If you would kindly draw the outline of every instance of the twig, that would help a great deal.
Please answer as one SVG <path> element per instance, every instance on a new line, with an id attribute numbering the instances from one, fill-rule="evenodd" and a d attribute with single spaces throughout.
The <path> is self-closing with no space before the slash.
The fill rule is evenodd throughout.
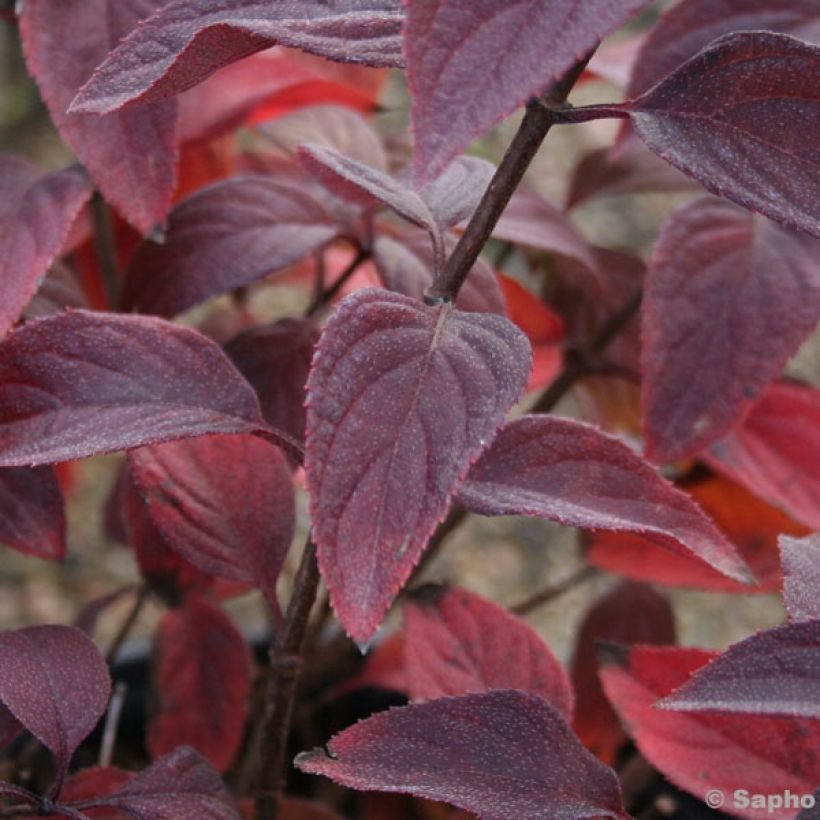
<path id="1" fill-rule="evenodd" d="M 110 209 L 99 191 L 95 191 L 90 204 L 92 219 L 95 248 L 107 301 L 110 309 L 116 309 L 119 301 L 121 282 L 121 274 L 119 268 L 113 226 Z"/>
<path id="2" fill-rule="evenodd" d="M 149 595 L 149 589 L 146 585 L 142 585 L 139 589 L 137 597 L 121 626 L 118 632 L 112 641 L 106 654 L 106 660 L 109 666 L 112 666 L 120 649 L 140 615 L 143 607 Z"/>
<path id="3" fill-rule="evenodd" d="M 349 279 L 364 262 L 370 258 L 372 252 L 360 246 L 355 257 L 330 287 L 317 293 L 306 311 L 306 317 L 312 316 L 335 296 Z"/>
<path id="4" fill-rule="evenodd" d="M 100 767 L 107 767 L 111 765 L 120 718 L 124 704 L 127 688 L 124 682 L 118 681 L 114 686 L 106 716 L 103 732 L 99 761 Z"/>
<path id="5" fill-rule="evenodd" d="M 585 566 L 562 581 L 546 589 L 537 592 L 518 604 L 510 607 L 510 611 L 518 615 L 527 615 L 535 609 L 559 597 L 583 582 L 598 574 L 598 570 L 591 566 Z"/>

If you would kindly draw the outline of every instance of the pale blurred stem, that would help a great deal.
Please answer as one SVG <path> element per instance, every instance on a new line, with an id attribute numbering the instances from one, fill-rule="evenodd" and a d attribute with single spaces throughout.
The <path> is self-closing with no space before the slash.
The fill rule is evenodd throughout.
<path id="1" fill-rule="evenodd" d="M 558 120 L 557 113 L 592 55 L 591 52 L 574 66 L 540 98 L 531 100 L 526 108 L 524 117 L 515 135 L 474 213 L 442 271 L 437 276 L 425 295 L 427 301 L 434 304 L 442 301 L 451 302 L 455 300 L 459 291 L 485 245 L 503 212 L 550 129 Z"/>
<path id="2" fill-rule="evenodd" d="M 103 285 L 109 309 L 116 310 L 119 302 L 121 283 L 121 275 L 117 259 L 116 246 L 111 211 L 99 191 L 95 191 L 92 197 L 90 205 L 92 218 L 94 242 Z"/>
<path id="3" fill-rule="evenodd" d="M 345 269 L 329 288 L 323 289 L 317 293 L 310 305 L 306 311 L 306 317 L 310 317 L 314 315 L 323 307 L 333 299 L 345 284 L 361 265 L 371 257 L 370 250 L 362 246 L 358 245 L 356 255 Z"/>
<path id="4" fill-rule="evenodd" d="M 290 730 L 294 701 L 302 669 L 302 651 L 311 610 L 316 599 L 320 577 L 317 562 L 315 544 L 310 539 L 305 548 L 294 581 L 283 630 L 272 639 L 269 652 L 270 667 L 261 732 L 255 742 L 253 758 L 256 766 L 255 797 L 257 820 L 276 820 L 287 764 L 287 742 Z"/>

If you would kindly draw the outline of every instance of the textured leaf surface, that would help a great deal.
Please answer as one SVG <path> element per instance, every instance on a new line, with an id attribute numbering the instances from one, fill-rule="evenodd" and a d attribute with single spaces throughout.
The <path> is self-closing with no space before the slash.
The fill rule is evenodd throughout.
<path id="1" fill-rule="evenodd" d="M 30 319 L 45 316 L 70 308 L 85 308 L 89 306 L 86 296 L 74 272 L 67 266 L 59 262 L 52 265 L 41 282 L 40 286 L 25 308 L 24 319 Z"/>
<path id="2" fill-rule="evenodd" d="M 334 237 L 340 229 L 332 216 L 302 187 L 281 179 L 260 175 L 243 175 L 215 183 L 193 194 L 177 206 L 170 215 L 167 232 L 162 244 L 148 240 L 141 246 L 129 267 L 123 295 L 123 308 L 171 317 L 209 298 L 248 284 L 299 260 Z"/>
<path id="3" fill-rule="evenodd" d="M 412 699 L 421 700 L 501 689 L 515 689 L 540 696 L 570 721 L 573 707 L 573 692 L 565 672 L 542 638 L 525 622 L 508 613 L 504 608 L 462 588 L 445 588 L 430 585 L 415 590 L 404 606 L 404 655 L 408 691 Z"/>
<path id="4" fill-rule="evenodd" d="M 820 721 L 790 717 L 701 713 L 676 713 L 655 708 L 656 701 L 684 683 L 694 672 L 713 658 L 715 654 L 696 649 L 635 647 L 624 657 L 610 656 L 602 674 L 605 690 L 634 738 L 641 753 L 674 783 L 702 800 L 709 789 L 716 788 L 729 795 L 737 789 L 747 789 L 750 793 L 783 794 L 787 789 L 796 794 L 812 794 L 820 773 L 817 751 L 820 746 Z M 792 820 L 795 809 L 766 810 L 748 808 L 740 815 L 749 818 L 772 818 Z"/>
<path id="5" fill-rule="evenodd" d="M 599 676 L 598 646 L 603 641 L 629 645 L 635 643 L 658 644 L 674 644 L 676 631 L 674 615 L 669 600 L 646 584 L 628 582 L 621 584 L 597 600 L 585 614 L 578 630 L 571 663 L 571 676 L 577 699 L 572 728 L 585 746 L 604 762 L 610 765 L 615 762 L 619 750 L 628 739 L 620 721 L 606 697 Z"/>
<path id="6" fill-rule="evenodd" d="M 814 0 L 685 0 L 670 8 L 651 29 L 638 54 L 626 94 L 631 98 L 643 93 L 715 39 L 726 34 L 743 31 L 772 31 L 786 33 L 814 42 L 820 39 L 820 13 Z"/>
<path id="7" fill-rule="evenodd" d="M 262 0 L 221 0 L 215 6 L 213 0 L 173 0 L 117 47 L 98 69 L 73 103 L 77 110 L 104 112 L 116 110 L 129 103 L 144 103 L 164 99 L 194 86 L 225 65 L 277 44 L 295 47 L 335 60 L 378 66 L 396 66 L 401 64 L 400 32 L 404 15 L 398 0 L 338 0 L 331 4 L 317 0 L 297 0 L 273 3 Z"/>
<path id="8" fill-rule="evenodd" d="M 0 287 L 3 297 L 0 307 L 0 337 L 4 336 L 33 296 L 48 268 L 59 252 L 77 215 L 91 194 L 92 188 L 90 180 L 80 167 L 49 173 L 20 158 L 0 153 Z"/>
<path id="9" fill-rule="evenodd" d="M 94 798 L 117 790 L 129 782 L 136 776 L 136 772 L 129 772 L 111 767 L 95 767 L 81 770 L 71 776 L 60 791 L 60 804 L 64 805 Z M 94 808 L 83 811 L 92 820 L 129 820 L 129 815 L 117 809 L 103 808 Z M 47 820 L 59 820 L 65 815 L 49 815 Z"/>
<path id="10" fill-rule="evenodd" d="M 37 81 L 52 118 L 62 137 L 88 170 L 107 199 L 141 231 L 148 232 L 163 219 L 169 206 L 176 179 L 176 150 L 175 143 L 176 109 L 173 101 L 104 116 L 66 112 L 73 97 L 112 48 L 142 20 L 162 6 L 163 0 L 63 0 L 56 4 L 48 0 L 33 0 L 22 5 L 21 31 L 29 69 Z"/>
<path id="11" fill-rule="evenodd" d="M 304 442 L 306 413 L 304 406 L 308 374 L 314 350 L 319 334 L 312 323 L 293 319 L 282 319 L 274 324 L 252 327 L 233 338 L 225 347 L 225 352 L 240 372 L 256 390 L 265 420 L 274 428 L 284 431 L 300 442 Z"/>
<path id="12" fill-rule="evenodd" d="M 525 817 L 561 820 L 591 817 L 625 817 L 616 776 L 582 747 L 558 712 L 539 698 L 509 689 L 438 700 L 387 710 L 345 730 L 327 742 L 328 754 L 322 748 L 297 756 L 296 765 L 304 771 L 324 775 L 350 788 L 408 793 L 450 803 L 476 813 L 484 820 L 520 820 Z"/>
<path id="13" fill-rule="evenodd" d="M 420 194 L 430 209 L 437 224 L 443 227 L 453 226 L 471 217 L 479 203 L 496 170 L 495 166 L 482 158 L 471 156 L 460 156 L 448 165 L 441 174 L 421 189 Z"/>
<path id="14" fill-rule="evenodd" d="M 782 536 L 779 543 L 781 552 L 784 581 L 783 597 L 790 616 L 793 621 L 820 620 L 820 535 L 816 534 L 800 539 Z"/>
<path id="15" fill-rule="evenodd" d="M 695 178 L 710 191 L 799 230 L 820 236 L 820 48 L 787 35 L 764 32 L 729 34 L 710 45 L 628 106 L 637 132 L 650 149 L 681 170 Z"/>
<path id="16" fill-rule="evenodd" d="M 61 560 L 65 555 L 66 547 L 66 523 L 62 495 L 54 471 L 48 467 L 32 468 L 0 468 L 0 542 L 21 552 L 44 558 Z"/>
<path id="17" fill-rule="evenodd" d="M 752 492 L 783 508 L 796 519 L 815 529 L 820 529 L 820 475 L 816 467 L 820 462 L 820 390 L 802 385 L 783 382 L 774 384 L 753 407 L 743 423 L 727 436 L 702 454 L 713 468 L 745 486 Z"/>
<path id="18" fill-rule="evenodd" d="M 621 442 L 585 424 L 552 416 L 525 416 L 507 424 L 490 447 L 472 468 L 457 493 L 458 502 L 470 511 L 485 515 L 531 515 L 586 529 L 638 532 L 675 551 L 693 554 L 727 576 L 742 581 L 751 580 L 747 568 L 735 549 L 691 500 L 661 477 L 655 470 Z"/>
<path id="19" fill-rule="evenodd" d="M 232 622 L 220 609 L 199 598 L 191 598 L 181 607 L 168 612 L 160 623 L 157 635 L 155 674 L 159 708 L 149 724 L 147 741 L 149 752 L 158 758 L 181 745 L 192 746 L 219 771 L 224 772 L 231 765 L 241 740 L 247 715 L 250 690 L 251 661 L 247 643 Z"/>
<path id="20" fill-rule="evenodd" d="M 259 587 L 276 609 L 276 582 L 293 538 L 295 523 L 295 503 L 290 469 L 280 450 L 268 442 L 251 435 L 218 435 L 179 440 L 133 450 L 128 455 L 131 476 L 147 507 L 148 514 L 165 542 L 193 564 L 209 574 L 252 583 Z"/>
<path id="21" fill-rule="evenodd" d="M 668 462 L 691 455 L 717 439 L 738 422 L 767 384 L 776 377 L 820 318 L 820 239 L 787 229 L 724 201 L 700 197 L 674 212 L 663 228 L 650 261 L 642 309 L 643 424 L 648 456 L 657 462 Z"/>
<path id="22" fill-rule="evenodd" d="M 412 116 L 416 142 L 415 173 L 418 178 L 431 179 L 474 139 L 534 95 L 543 92 L 603 37 L 647 4 L 645 0 L 516 0 L 500 4 L 494 0 L 476 0 L 466 5 L 458 0 L 413 0 L 408 5 L 404 45 L 412 103 Z"/>
<path id="23" fill-rule="evenodd" d="M 368 288 L 344 300 L 322 334 L 308 384 L 307 454 L 306 465 L 312 519 L 322 572 L 328 584 L 333 605 L 347 631 L 359 642 L 370 639 L 391 599 L 411 572 L 436 524 L 442 519 L 456 484 L 501 424 L 505 413 L 522 391 L 529 371 L 530 355 L 527 340 L 505 317 L 462 312 L 447 305 L 431 308 L 404 296 Z"/>
<path id="24" fill-rule="evenodd" d="M 96 647 L 84 633 L 72 627 L 56 626 L 35 626 L 16 630 L 0 632 L 0 700 L 18 721 L 45 745 L 55 756 L 59 773 L 64 773 L 76 748 L 96 725 L 106 708 L 111 684 L 107 665 Z"/>
<path id="25" fill-rule="evenodd" d="M 804 535 L 807 530 L 778 509 L 753 495 L 739 485 L 723 477 L 709 474 L 680 482 L 678 488 L 691 497 L 735 547 L 752 572 L 758 584 L 754 586 L 742 584 L 719 573 L 693 555 L 683 555 L 659 548 L 657 544 L 635 533 L 615 533 L 597 532 L 587 538 L 586 558 L 591 563 L 610 572 L 615 572 L 630 578 L 675 586 L 693 587 L 697 589 L 748 594 L 779 591 L 782 581 L 777 545 L 778 536 L 784 533 L 797 536 Z"/>
<path id="26" fill-rule="evenodd" d="M 115 792 L 76 804 L 79 809 L 94 806 L 109 806 L 120 808 L 139 820 L 239 820 L 239 814 L 220 776 L 203 757 L 189 747 L 182 746 L 157 761 Z"/>
<path id="27" fill-rule="evenodd" d="M 686 711 L 708 711 L 817 717 L 820 712 L 820 619 L 804 623 L 793 623 L 759 632 L 733 645 L 709 664 L 694 673 L 690 679 L 660 703 L 663 708 Z"/>
<path id="28" fill-rule="evenodd" d="M 53 463 L 178 438 L 214 432 L 247 431 L 264 427 L 256 395 L 215 345 L 195 331 L 152 318 L 119 316 L 74 311 L 28 323 L 7 337 L 0 347 L 0 466 Z"/>

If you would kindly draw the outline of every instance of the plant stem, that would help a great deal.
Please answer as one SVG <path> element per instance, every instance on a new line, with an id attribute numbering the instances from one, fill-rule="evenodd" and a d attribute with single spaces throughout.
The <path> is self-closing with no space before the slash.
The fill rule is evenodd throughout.
<path id="1" fill-rule="evenodd" d="M 360 246 L 355 257 L 330 287 L 317 294 L 306 311 L 306 317 L 312 316 L 337 294 L 362 263 L 369 259 L 371 255 L 370 251 Z"/>
<path id="2" fill-rule="evenodd" d="M 110 209 L 99 191 L 95 191 L 90 204 L 96 253 L 101 273 L 102 281 L 109 309 L 115 310 L 119 302 L 121 282 L 121 276 L 117 259 L 116 246 Z"/>
<path id="3" fill-rule="evenodd" d="M 316 557 L 316 545 L 309 539 L 303 554 L 293 584 L 293 591 L 286 615 L 284 628 L 280 636 L 274 637 L 270 649 L 270 671 L 262 729 L 256 744 L 254 756 L 256 763 L 256 820 L 276 820 L 286 765 L 287 747 L 294 701 L 302 667 L 301 651 L 308 625 L 310 612 L 316 598 L 320 577 Z"/>
<path id="4" fill-rule="evenodd" d="M 591 566 L 585 566 L 559 583 L 538 592 L 516 605 L 510 607 L 510 611 L 518 615 L 526 615 L 535 609 L 557 598 L 598 573 L 597 569 Z"/>
<path id="5" fill-rule="evenodd" d="M 138 591 L 137 597 L 122 624 L 118 632 L 112 641 L 106 654 L 106 660 L 109 666 L 112 666 L 120 649 L 140 615 L 149 595 L 149 589 L 146 585 L 142 585 Z"/>

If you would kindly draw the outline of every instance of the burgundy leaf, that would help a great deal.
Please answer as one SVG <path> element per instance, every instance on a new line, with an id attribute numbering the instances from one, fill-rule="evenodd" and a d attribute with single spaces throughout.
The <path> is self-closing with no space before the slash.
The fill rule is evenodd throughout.
<path id="1" fill-rule="evenodd" d="M 0 154 L 0 287 L 3 297 L 0 307 L 0 337 L 4 336 L 17 319 L 37 289 L 43 276 L 59 252 L 73 223 L 92 191 L 91 181 L 80 167 L 49 173 L 18 157 Z"/>
<path id="2" fill-rule="evenodd" d="M 637 57 L 626 95 L 633 98 L 643 93 L 715 39 L 726 34 L 743 31 L 772 31 L 786 33 L 814 42 L 820 39 L 820 15 L 815 0 L 693 0 L 682 0 L 671 7 L 651 29 Z"/>
<path id="3" fill-rule="evenodd" d="M 216 345 L 193 330 L 148 317 L 130 317 L 75 311 L 33 321 L 12 333 L 0 345 L 0 466 L 34 465 L 75 459 L 166 440 L 215 432 L 249 431 L 265 427 L 255 394 Z"/>
<path id="4" fill-rule="evenodd" d="M 626 818 L 616 775 L 582 747 L 559 712 L 540 698 L 510 689 L 441 699 L 384 711 L 347 729 L 330 740 L 325 749 L 302 753 L 296 759 L 297 767 L 309 773 L 322 774 L 343 785 L 360 790 L 399 792 L 444 801 L 478 814 L 484 820 L 520 820 L 525 817 L 564 820 L 597 817 Z"/>
<path id="5" fill-rule="evenodd" d="M 768 32 L 729 34 L 712 43 L 638 99 L 626 105 L 638 133 L 651 150 L 676 167 L 698 180 L 710 191 L 799 230 L 820 235 L 820 162 L 817 155 L 820 130 L 820 48 L 790 36 Z"/>
<path id="6" fill-rule="evenodd" d="M 306 412 L 304 407 L 307 380 L 313 353 L 319 334 L 311 322 L 292 319 L 283 319 L 273 324 L 253 327 L 240 333 L 225 346 L 225 352 L 240 372 L 256 390 L 265 420 L 273 427 L 284 431 L 300 442 L 304 442 Z"/>
<path id="7" fill-rule="evenodd" d="M 474 156 L 462 156 L 457 158 L 444 169 L 442 173 L 420 190 L 421 197 L 428 205 L 436 223 L 442 227 L 450 227 L 471 217 L 495 173 L 496 169 L 490 162 Z"/>
<path id="8" fill-rule="evenodd" d="M 300 145 L 310 144 L 332 149 L 346 157 L 362 162 L 379 171 L 387 171 L 388 161 L 380 136 L 362 115 L 348 108 L 337 105 L 311 105 L 262 125 L 259 132 L 288 154 L 295 156 Z"/>
<path id="9" fill-rule="evenodd" d="M 389 290 L 421 300 L 425 291 L 433 282 L 434 252 L 429 236 L 425 233 L 411 229 L 394 238 L 384 235 L 377 237 L 373 247 L 373 259 L 384 284 Z M 505 315 L 505 299 L 496 275 L 487 263 L 479 256 L 457 297 L 455 304 L 460 310 L 478 312 L 490 312 Z M 455 241 L 449 233 L 444 239 L 444 246 L 449 254 L 455 246 Z"/>
<path id="10" fill-rule="evenodd" d="M 313 525 L 321 569 L 329 587 L 332 604 L 348 633 L 361 643 L 371 638 L 391 600 L 411 572 L 436 524 L 442 519 L 455 486 L 501 424 L 504 414 L 524 388 L 530 366 L 529 346 L 523 334 L 505 318 L 491 314 L 466 313 L 445 305 L 430 307 L 402 295 L 367 288 L 343 300 L 322 334 L 308 384 L 307 454 L 306 468 Z"/>
<path id="11" fill-rule="evenodd" d="M 656 701 L 681 685 L 697 670 L 714 657 L 713 653 L 686 648 L 634 647 L 630 652 L 607 652 L 602 676 L 606 693 L 615 706 L 643 756 L 674 783 L 702 800 L 711 789 L 717 789 L 730 796 L 737 790 L 773 795 L 790 791 L 798 795 L 812 794 L 820 777 L 820 762 L 816 753 L 820 745 L 820 721 L 802 718 L 747 714 L 677 713 L 655 708 Z M 792 820 L 796 811 L 782 808 L 774 811 L 750 808 L 734 812 L 745 818 L 775 818 L 779 820 Z"/>
<path id="12" fill-rule="evenodd" d="M 45 745 L 56 757 L 59 781 L 67 769 L 71 758 L 78 745 L 93 729 L 106 709 L 111 687 L 108 667 L 96 647 L 83 632 L 72 627 L 58 626 L 36 626 L 0 633 L 0 700 L 18 721 Z"/>
<path id="13" fill-rule="evenodd" d="M 553 416 L 525 416 L 507 424 L 490 447 L 472 468 L 458 490 L 457 501 L 468 510 L 484 515 L 532 515 L 585 529 L 639 532 L 673 551 L 694 555 L 729 577 L 746 582 L 751 581 L 748 569 L 734 548 L 690 498 L 675 488 L 623 443 L 583 423 Z"/>
<path id="14" fill-rule="evenodd" d="M 820 620 L 820 534 L 814 534 L 801 539 L 782 536 L 779 542 L 782 559 L 784 582 L 783 596 L 791 619 L 795 621 L 803 621 Z"/>
<path id="15" fill-rule="evenodd" d="M 342 817 L 323 804 L 292 796 L 283 796 L 280 805 L 280 815 L 283 820 L 343 820 Z"/>
<path id="16" fill-rule="evenodd" d="M 137 820 L 240 820 L 238 812 L 220 776 L 203 757 L 190 747 L 182 746 L 155 762 L 115 792 L 76 803 L 74 807 L 83 810 L 87 808 L 105 806 L 121 809 Z"/>
<path id="17" fill-rule="evenodd" d="M 24 313 L 25 320 L 46 316 L 70 308 L 76 309 L 89 307 L 87 298 L 74 272 L 66 265 L 58 262 L 52 265 L 41 282 L 40 286 L 26 307 Z"/>
<path id="18" fill-rule="evenodd" d="M 713 468 L 738 482 L 754 493 L 783 508 L 796 519 L 815 529 L 820 529 L 820 476 L 816 467 L 820 462 L 820 390 L 802 385 L 783 382 L 774 384 L 753 407 L 743 423 L 728 436 L 701 454 Z"/>
<path id="19" fill-rule="evenodd" d="M 232 763 L 242 738 L 247 713 L 250 690 L 251 660 L 247 644 L 233 623 L 221 610 L 202 599 L 193 596 L 183 606 L 167 613 L 160 623 L 157 634 L 155 680 L 158 697 L 158 709 L 148 727 L 147 745 L 152 756 L 159 757 L 182 745 L 192 746 L 219 771 L 224 772 Z"/>
<path id="20" fill-rule="evenodd" d="M 244 175 L 217 182 L 196 192 L 178 205 L 171 213 L 165 238 L 161 244 L 148 240 L 141 245 L 129 267 L 123 297 L 123 308 L 171 317 L 209 298 L 248 284 L 299 260 L 334 237 L 340 229 L 335 220 L 303 187 L 288 181 L 261 175 Z"/>
<path id="21" fill-rule="evenodd" d="M 169 97 L 191 88 L 225 65 L 277 44 L 294 47 L 335 60 L 377 66 L 397 66 L 401 64 L 400 33 L 404 15 L 398 0 L 337 0 L 330 5 L 322 0 L 296 0 L 286 3 L 263 0 L 223 0 L 216 9 L 212 0 L 173 0 L 110 53 L 72 103 L 72 110 L 103 113 L 116 110 L 128 104 L 152 102 Z"/>
<path id="22" fill-rule="evenodd" d="M 685 711 L 707 711 L 816 717 L 820 712 L 820 619 L 803 623 L 792 623 L 759 632 L 731 646 L 710 663 L 695 672 L 693 676 L 660 703 L 663 708 Z"/>
<path id="23" fill-rule="evenodd" d="M 100 766 L 81 770 L 68 779 L 60 792 L 60 806 L 99 797 L 115 791 L 129 782 L 136 776 L 136 772 L 130 772 L 111 767 L 104 767 Z M 92 808 L 83 810 L 83 816 L 87 815 L 91 820 L 129 820 L 130 816 L 118 809 L 102 808 Z M 61 820 L 65 815 L 48 815 L 47 820 Z"/>
<path id="24" fill-rule="evenodd" d="M 0 542 L 21 552 L 43 558 L 60 560 L 66 556 L 66 525 L 62 495 L 53 469 L 46 467 L 33 468 L 14 467 L 0 469 Z"/>
<path id="25" fill-rule="evenodd" d="M 572 728 L 585 746 L 604 762 L 611 765 L 615 763 L 618 751 L 627 739 L 620 722 L 604 693 L 598 673 L 598 648 L 601 642 L 667 644 L 675 644 L 675 617 L 668 599 L 645 584 L 629 582 L 621 584 L 595 601 L 584 617 L 578 630 L 571 665 L 571 675 L 577 698 Z"/>
<path id="26" fill-rule="evenodd" d="M 500 5 L 496 0 L 476 0 L 466 5 L 460 0 L 412 0 L 408 4 L 404 41 L 416 144 L 414 171 L 418 179 L 430 180 L 473 140 L 531 97 L 542 93 L 565 73 L 606 34 L 618 27 L 647 4 L 646 0 L 511 0 Z"/>
<path id="27" fill-rule="evenodd" d="M 177 440 L 132 450 L 128 455 L 132 479 L 147 507 L 149 516 L 165 543 L 208 574 L 257 584 L 276 610 L 276 581 L 293 538 L 295 522 L 294 495 L 290 470 L 280 450 L 268 442 L 251 435 L 219 435 Z"/>
<path id="28" fill-rule="evenodd" d="M 642 308 L 643 423 L 648 457 L 662 463 L 689 456 L 716 440 L 738 422 L 764 388 L 781 373 L 784 365 L 814 328 L 820 315 L 820 239 L 787 229 L 724 201 L 708 198 L 695 199 L 674 212 L 663 227 L 650 261 Z"/>
<path id="29" fill-rule="evenodd" d="M 36 79 L 59 133 L 86 167 L 105 196 L 142 232 L 148 232 L 165 217 L 176 181 L 175 103 L 168 102 L 103 117 L 66 112 L 73 97 L 112 48 L 142 20 L 162 6 L 165 0 L 61 0 L 56 4 L 49 0 L 27 0 L 21 7 L 20 26 L 29 69 Z"/>
<path id="30" fill-rule="evenodd" d="M 508 613 L 504 608 L 462 588 L 446 588 L 430 585 L 414 591 L 404 606 L 404 639 L 405 669 L 409 695 L 415 700 L 427 700 L 439 697 L 504 689 L 515 689 L 540 696 L 568 720 L 572 717 L 573 693 L 566 673 L 541 637 L 525 622 Z"/>

